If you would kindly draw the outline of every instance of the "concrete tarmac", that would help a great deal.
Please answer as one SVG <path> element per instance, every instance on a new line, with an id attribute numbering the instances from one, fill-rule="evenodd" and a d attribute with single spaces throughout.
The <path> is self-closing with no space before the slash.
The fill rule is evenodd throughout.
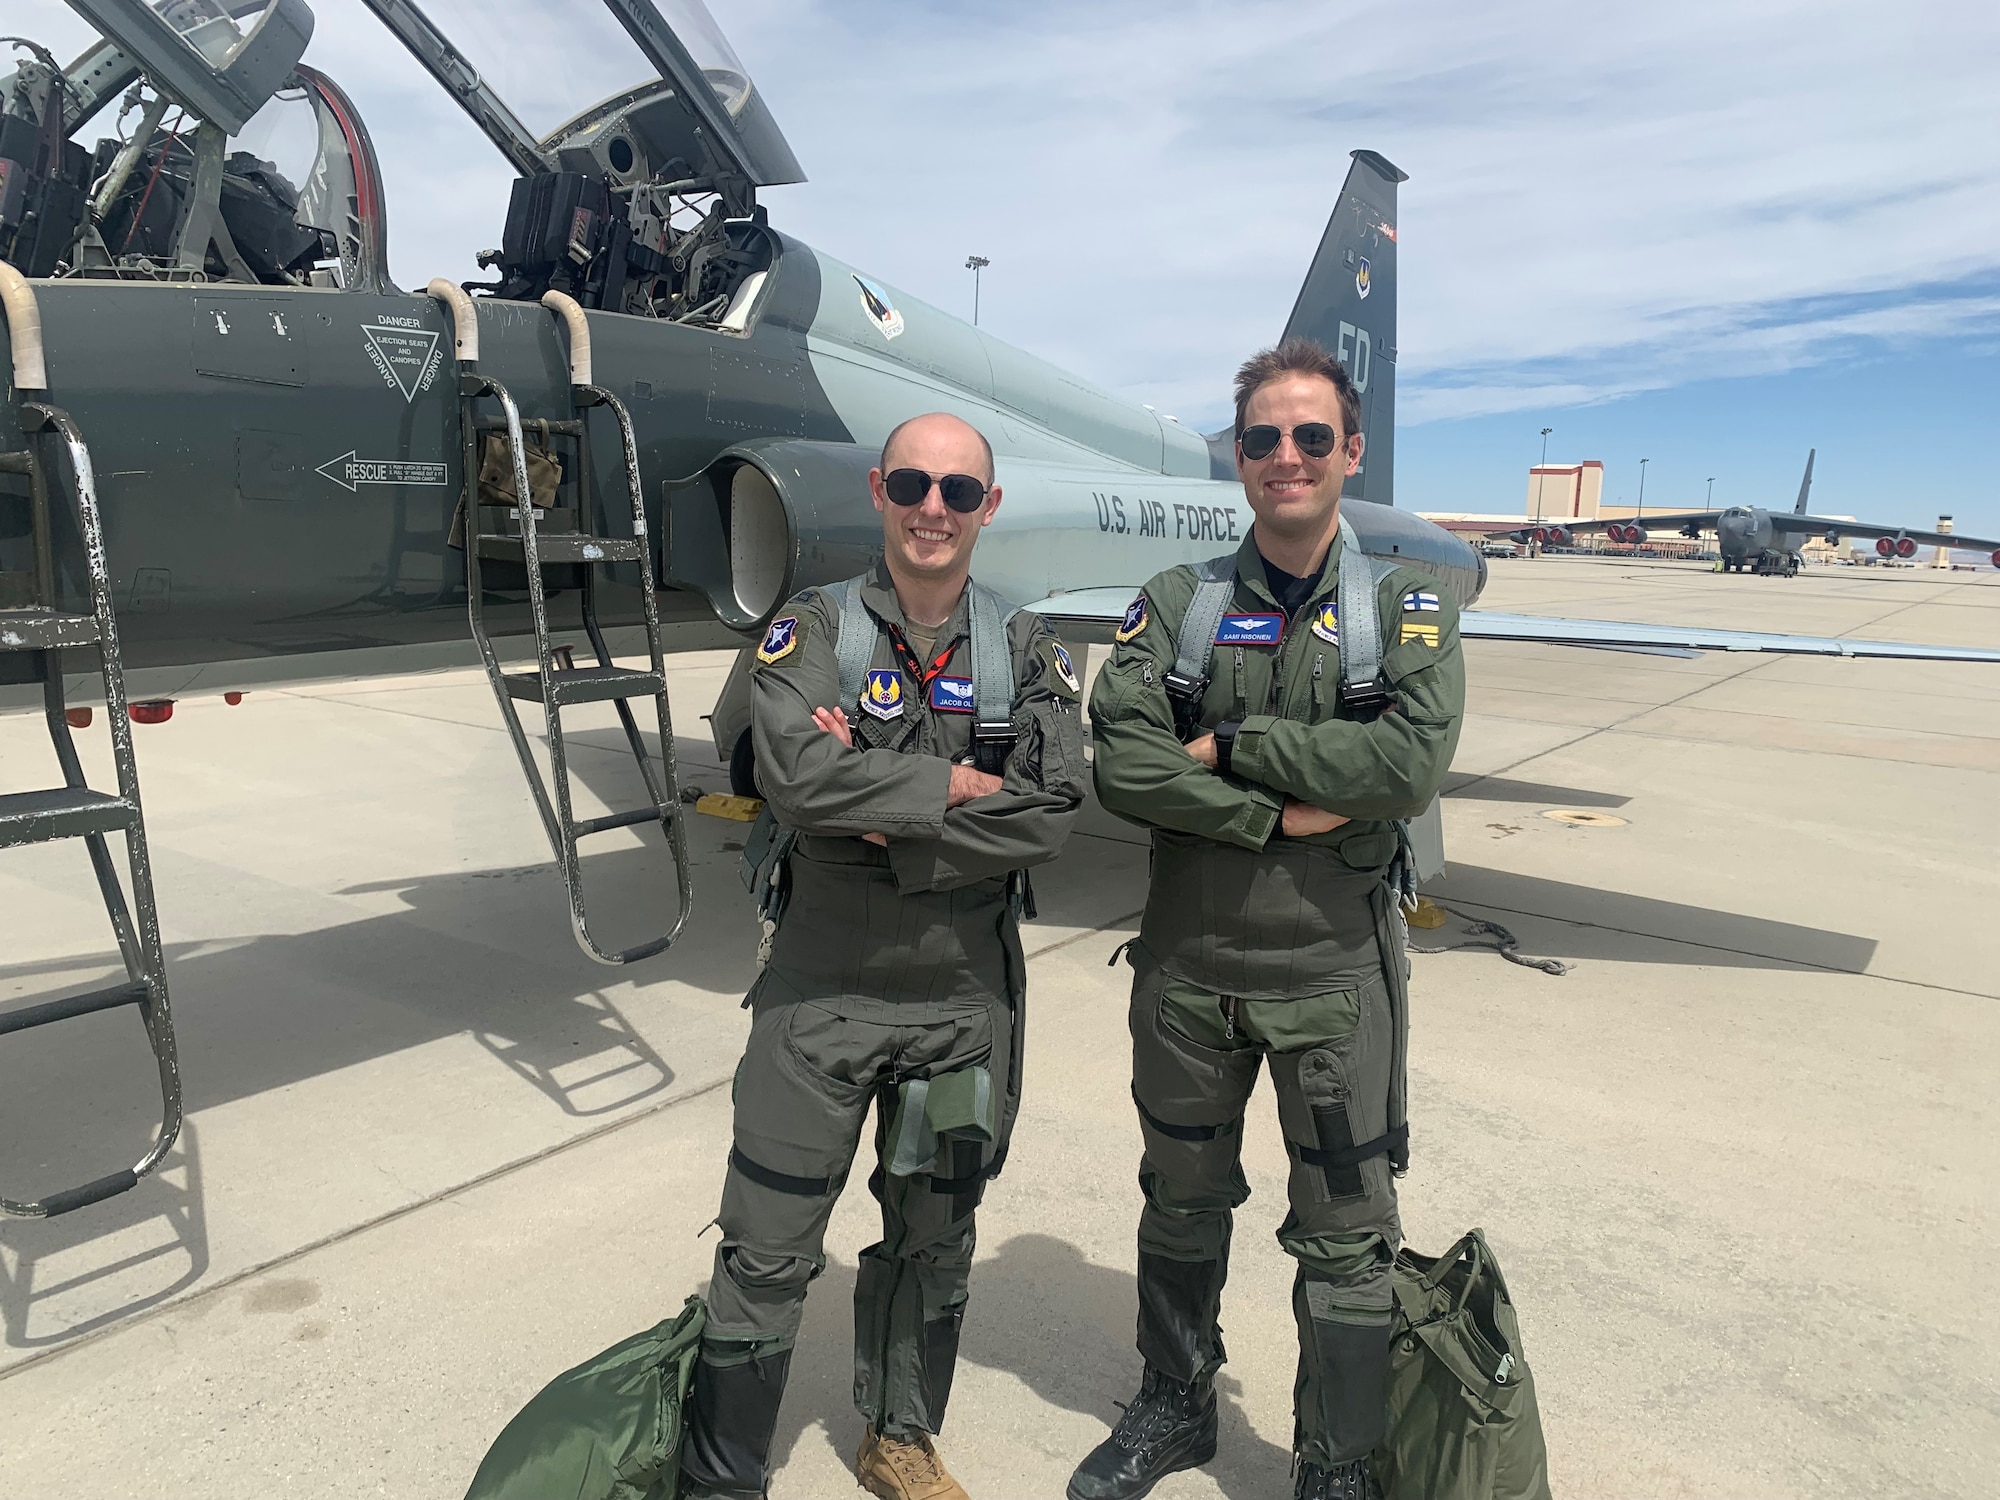
<path id="1" fill-rule="evenodd" d="M 1473 1224 L 1488 1231 L 1518 1304 L 1560 1496 L 1991 1496 L 2000 1456 L 1996 1066 L 1999 1062 L 2000 670 L 1976 665 L 1649 655 L 1471 643 L 1471 710 L 1445 804 L 1451 869 L 1436 895 L 1574 968 L 1563 978 L 1507 963 L 1452 920 L 1414 960 L 1413 1166 L 1401 1189 L 1410 1242 L 1436 1252 Z M 697 913 L 680 947 L 630 972 L 592 966 L 570 940 L 559 885 L 482 678 L 460 671 L 183 701 L 171 724 L 137 730 L 189 1118 L 165 1170 L 123 1197 L 51 1222 L 0 1220 L 0 1496 L 439 1497 L 460 1494 L 497 1428 L 554 1373 L 675 1310 L 706 1280 L 756 935 L 735 868 L 743 825 L 692 818 Z M 1147 870 L 1143 837 L 1091 805 L 1062 861 L 1037 877 L 1026 1103 L 1007 1172 L 989 1190 L 944 1455 L 976 1497 L 1054 1496 L 1132 1391 L 1137 1132 L 1127 1091 L 1126 970 L 1105 961 L 1135 927 Z M 1723 577 L 1687 564 L 1548 558 L 1494 562 L 1490 608 L 1984 645 L 2000 643 L 2000 576 L 1818 568 L 1795 580 Z M 129 1010 L 0 1040 L 0 1192 L 23 1197 L 130 1163 L 150 1139 L 151 1063 Z M 1159 1497 L 1287 1497 L 1293 1363 L 1289 1265 L 1275 1243 L 1286 1159 L 1265 1089 L 1248 1126 L 1217 1460 L 1159 1486 Z M 780 1426 L 778 1498 L 853 1494 L 849 1293 L 874 1209 L 858 1170 L 835 1217 Z M 116 958 L 80 848 L 56 845 L 0 855 L 0 1004 L 63 993 L 113 976 Z M 664 922 L 672 897 L 657 834 L 600 838 L 584 864 L 614 937 Z M 725 789 L 702 723 L 729 657 L 680 657 L 672 681 L 684 783 Z M 630 806 L 637 786 L 606 712 L 575 757 L 590 806 Z M 38 717 L 0 717 L 0 790 L 54 779 Z"/>

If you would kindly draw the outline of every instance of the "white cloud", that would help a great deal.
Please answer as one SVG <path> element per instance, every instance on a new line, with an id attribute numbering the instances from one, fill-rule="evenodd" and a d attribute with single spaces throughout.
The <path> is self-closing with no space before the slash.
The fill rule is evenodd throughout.
<path id="1" fill-rule="evenodd" d="M 983 318 L 992 330 L 1111 387 L 1191 419 L 1220 413 L 1229 369 L 1282 326 L 1354 147 L 1371 146 L 1402 166 L 1399 367 L 1404 421 L 1599 400 L 1717 374 L 1783 370 L 1882 341 L 1994 332 L 2000 257 L 2000 8 L 1961 4 L 1700 0 L 1647 12 L 1574 0 L 1420 0 L 1406 5 L 1148 2 L 979 8 L 824 0 L 716 0 L 714 7 L 813 180 L 764 194 L 776 224 L 943 307 L 969 312 L 968 252 L 988 255 Z M 413 286 L 435 274 L 473 277 L 472 252 L 498 241 L 510 171 L 357 0 L 321 0 L 310 57 L 355 95 L 385 161 L 395 274 Z M 533 124 L 626 66 L 629 49 L 587 0 L 511 0 L 483 7 L 485 66 Z M 17 0 L 9 26 L 72 46 L 82 25 L 54 0 Z M 447 28 L 469 0 L 433 0 Z"/>

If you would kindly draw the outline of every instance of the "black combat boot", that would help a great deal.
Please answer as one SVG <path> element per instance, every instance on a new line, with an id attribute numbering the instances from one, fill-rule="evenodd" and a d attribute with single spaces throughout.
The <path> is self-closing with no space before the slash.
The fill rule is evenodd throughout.
<path id="1" fill-rule="evenodd" d="M 1326 1468 L 1310 1461 L 1300 1463 L 1295 1483 L 1294 1500 L 1383 1500 L 1383 1494 L 1366 1457 L 1347 1460 Z"/>
<path id="2" fill-rule="evenodd" d="M 790 1349 L 775 1354 L 720 1365 L 699 1358 L 685 1411 L 686 1427 L 682 1453 L 683 1493 L 692 1496 L 757 1500 L 766 1495 L 768 1459 L 791 1357 Z"/>
<path id="3" fill-rule="evenodd" d="M 1217 1443 L 1217 1407 L 1211 1378 L 1182 1385 L 1148 1364 L 1139 1391 L 1111 1433 L 1077 1468 L 1067 1488 L 1068 1500 L 1140 1500 L 1166 1475 L 1201 1465 L 1214 1457 Z"/>

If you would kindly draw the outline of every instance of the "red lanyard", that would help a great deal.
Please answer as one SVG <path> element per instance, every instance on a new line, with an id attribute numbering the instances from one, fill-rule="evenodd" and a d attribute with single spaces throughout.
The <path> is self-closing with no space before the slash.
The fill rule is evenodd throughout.
<path id="1" fill-rule="evenodd" d="M 960 644 L 966 639 L 963 635 L 952 640 L 936 657 L 928 669 L 924 668 L 898 627 L 888 624 L 887 629 L 901 669 L 905 675 L 918 684 L 920 696 L 927 694 L 933 681 L 942 673 Z"/>

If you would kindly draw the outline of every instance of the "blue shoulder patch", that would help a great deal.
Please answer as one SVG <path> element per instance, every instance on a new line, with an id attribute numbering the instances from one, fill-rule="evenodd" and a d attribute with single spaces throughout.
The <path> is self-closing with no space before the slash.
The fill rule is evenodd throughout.
<path id="1" fill-rule="evenodd" d="M 798 617 L 789 615 L 772 621 L 762 642 L 756 652 L 757 661 L 767 664 L 775 662 L 790 654 L 798 644 Z"/>

